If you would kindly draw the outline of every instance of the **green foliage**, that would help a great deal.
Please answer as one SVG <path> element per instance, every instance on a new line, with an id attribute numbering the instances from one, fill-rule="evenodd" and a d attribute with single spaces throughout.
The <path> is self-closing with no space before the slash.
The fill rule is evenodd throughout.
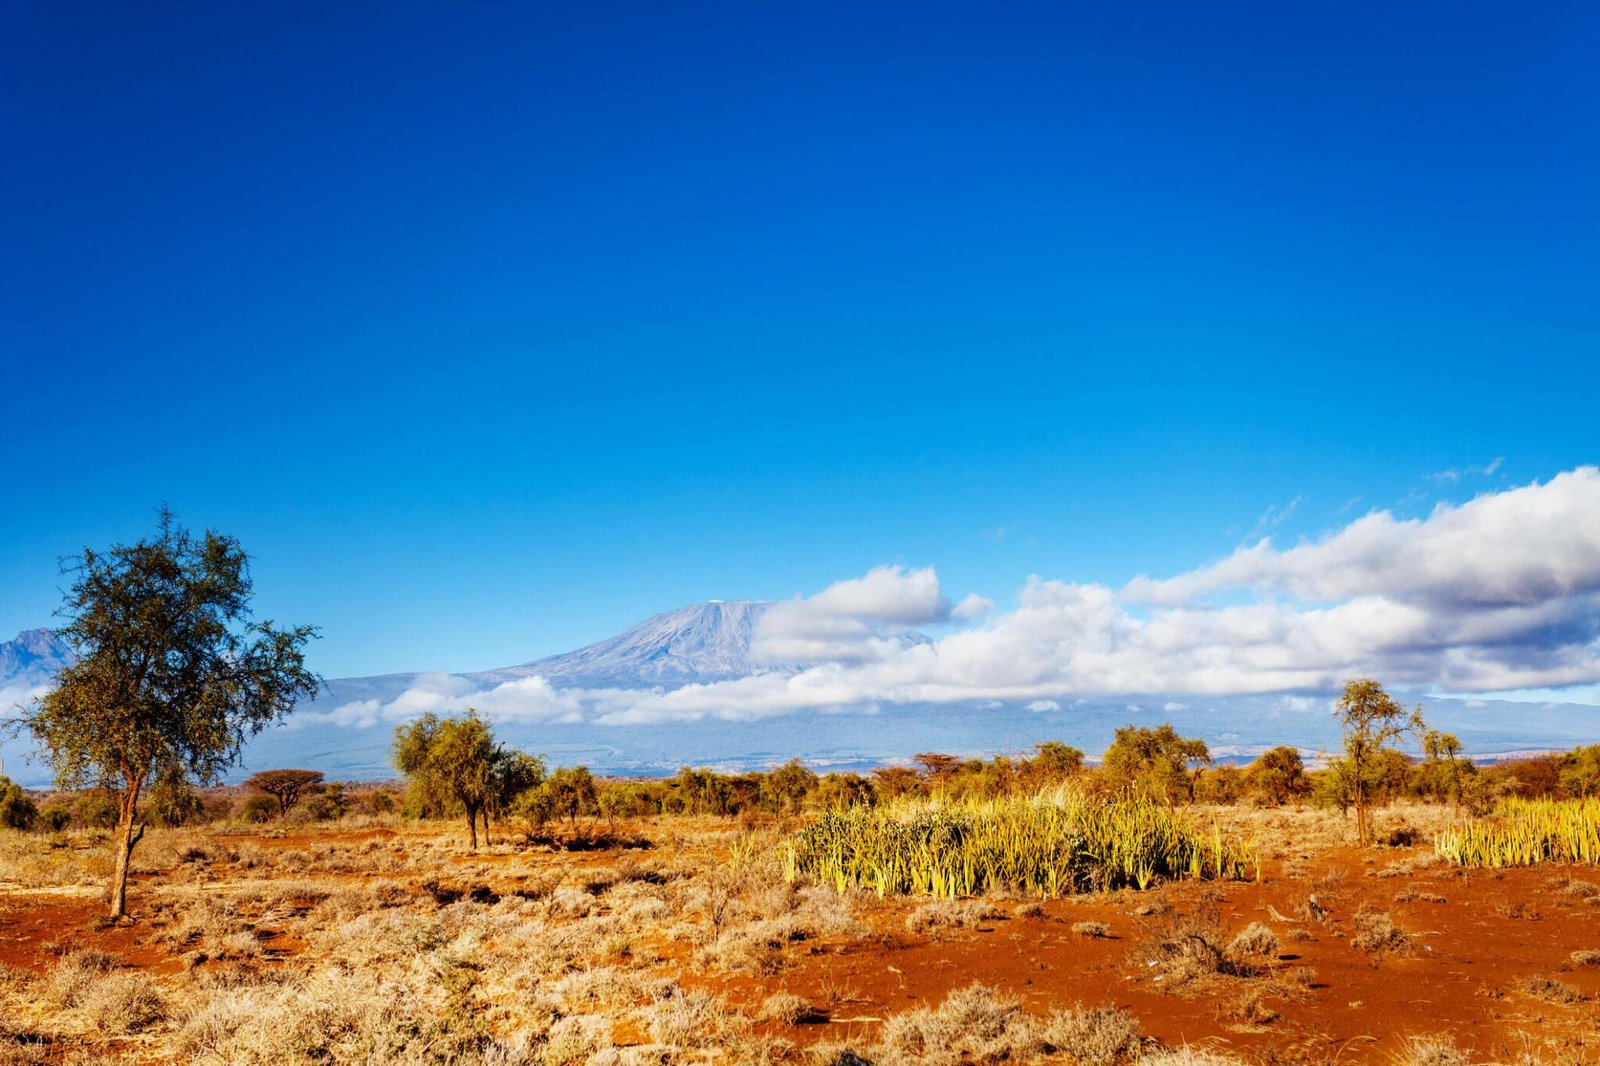
<path id="1" fill-rule="evenodd" d="M 1311 791 L 1311 783 L 1305 772 L 1302 758 L 1296 747 L 1278 746 L 1263 752 L 1245 771 L 1246 787 L 1253 794 L 1258 805 L 1275 807 L 1308 796 Z"/>
<path id="2" fill-rule="evenodd" d="M 118 808 L 116 800 L 109 791 L 102 789 L 91 789 L 80 795 L 75 804 L 77 818 L 83 826 L 93 829 L 109 829 L 116 826 L 118 818 Z"/>
<path id="3" fill-rule="evenodd" d="M 6 777 L 0 775 L 0 826 L 13 829 L 26 830 L 33 828 L 39 812 L 36 804 L 27 797 L 23 789 Z"/>
<path id="4" fill-rule="evenodd" d="M 1387 745 L 1406 733 L 1421 734 L 1425 729 L 1420 707 L 1408 713 L 1373 679 L 1355 679 L 1347 683 L 1336 709 L 1343 731 L 1344 758 L 1342 772 L 1351 805 L 1356 809 L 1359 841 L 1364 845 L 1371 840 L 1370 809 L 1395 792 L 1397 773 L 1402 787 L 1409 761 Z"/>
<path id="5" fill-rule="evenodd" d="M 62 832 L 70 826 L 73 820 L 73 813 L 71 807 L 59 802 L 46 805 L 39 813 L 38 826 L 47 832 Z"/>
<path id="6" fill-rule="evenodd" d="M 393 748 L 395 765 L 411 779 L 411 789 L 417 793 L 418 807 L 428 810 L 452 807 L 466 814 L 472 849 L 478 846 L 477 826 L 480 815 L 485 818 L 498 793 L 497 766 L 507 754 L 496 744 L 488 723 L 470 708 L 464 716 L 442 719 L 431 713 L 397 728 Z"/>
<path id="7" fill-rule="evenodd" d="M 374 816 L 388 814 L 394 812 L 397 806 L 394 794 L 386 789 L 378 789 L 369 793 L 365 800 L 368 812 Z"/>
<path id="8" fill-rule="evenodd" d="M 1205 771 L 1200 775 L 1196 788 L 1196 798 L 1203 803 L 1219 805 L 1232 805 L 1238 802 L 1245 790 L 1245 775 L 1239 768 L 1229 765 L 1221 765 Z"/>
<path id="9" fill-rule="evenodd" d="M 1436 853 L 1457 865 L 1494 868 L 1547 862 L 1600 863 L 1600 797 L 1565 800 L 1506 800 L 1495 818 L 1476 820 L 1436 835 Z"/>
<path id="10" fill-rule="evenodd" d="M 199 781 L 210 781 L 236 761 L 241 742 L 290 710 L 297 699 L 314 695 L 321 681 L 304 667 L 304 645 L 316 634 L 312 627 L 281 628 L 252 621 L 248 604 L 252 589 L 246 555 L 236 539 L 209 530 L 196 539 L 163 510 L 154 538 L 100 552 L 85 548 L 61 612 L 69 622 L 56 633 L 73 648 L 77 661 L 61 670 L 56 688 L 38 700 L 22 720 L 48 757 L 63 788 L 98 780 L 114 786 L 148 782 L 161 767 L 180 766 Z"/>
<path id="11" fill-rule="evenodd" d="M 783 852 L 789 877 L 812 876 L 842 892 L 861 887 L 879 893 L 924 893 L 940 896 L 968 896 L 1001 889 L 1053 898 L 1084 891 L 1128 887 L 1145 888 L 1162 878 L 1241 878 L 1256 865 L 1247 845 L 1195 830 L 1183 817 L 1142 791 L 1110 797 L 1064 787 L 1053 796 L 931 805 L 916 799 L 828 814 L 794 837 Z"/>
<path id="12" fill-rule="evenodd" d="M 279 813 L 279 805 L 275 799 L 266 795 L 254 795 L 247 798 L 239 809 L 239 817 L 241 821 L 253 824 L 262 824 L 273 820 Z"/>
<path id="13" fill-rule="evenodd" d="M 1561 788 L 1568 796 L 1584 798 L 1600 795 L 1600 743 L 1575 749 L 1561 758 L 1558 779 Z"/>
<path id="14" fill-rule="evenodd" d="M 580 815 L 597 814 L 598 808 L 595 783 L 589 770 L 583 766 L 568 768 L 557 768 L 540 788 L 549 795 L 553 817 L 566 817 L 574 827 Z"/>
<path id="15" fill-rule="evenodd" d="M 73 650 L 76 660 L 58 673 L 56 687 L 24 711 L 21 721 L 50 762 L 61 788 L 97 782 L 118 790 L 118 831 L 112 879 L 111 915 L 124 915 L 128 860 L 139 837 L 133 833 L 140 793 L 160 772 L 180 772 L 206 783 L 237 762 L 242 742 L 290 711 L 299 698 L 315 695 L 321 680 L 304 665 L 304 647 L 316 632 L 309 626 L 282 628 L 252 619 L 249 603 L 252 587 L 246 554 L 236 539 L 209 531 L 195 538 L 163 508 L 153 537 L 102 552 L 87 548 L 68 572 L 74 576 L 60 612 L 68 622 L 56 632 Z"/>
<path id="16" fill-rule="evenodd" d="M 317 821 L 335 821 L 344 817 L 349 808 L 349 799 L 342 783 L 335 782 L 326 785 L 306 802 L 307 812 L 311 818 Z"/>
<path id="17" fill-rule="evenodd" d="M 759 777 L 758 792 L 761 802 L 770 810 L 781 813 L 799 814 L 806 798 L 818 785 L 817 775 L 807 768 L 800 759 L 794 758 Z"/>
<path id="18" fill-rule="evenodd" d="M 1211 760 L 1207 746 L 1202 739 L 1180 737 L 1169 723 L 1153 729 L 1128 725 L 1116 730 L 1113 743 L 1104 755 L 1102 771 L 1111 787 L 1136 787 L 1164 801 L 1170 806 L 1178 802 L 1192 802 L 1195 797 L 1195 778 L 1190 764 L 1209 764 Z"/>
<path id="19" fill-rule="evenodd" d="M 147 806 L 147 815 L 154 824 L 165 827 L 178 827 L 199 821 L 205 812 L 201 797 L 180 770 L 169 768 L 160 775 L 150 791 Z"/>
<path id="20" fill-rule="evenodd" d="M 1036 744 L 1034 757 L 1025 762 L 1023 771 L 1034 787 L 1045 787 L 1079 775 L 1083 772 L 1085 765 L 1085 753 L 1079 749 L 1058 741 L 1047 741 Z"/>
<path id="21" fill-rule="evenodd" d="M 874 806 L 877 801 L 877 794 L 872 782 L 858 774 L 828 773 L 821 778 L 814 794 L 816 803 L 823 811 L 842 811 L 859 806 Z"/>

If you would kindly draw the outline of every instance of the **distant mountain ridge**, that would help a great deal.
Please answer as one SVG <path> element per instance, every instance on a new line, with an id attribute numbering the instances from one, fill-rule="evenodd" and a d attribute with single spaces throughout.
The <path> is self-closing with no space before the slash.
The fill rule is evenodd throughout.
<path id="1" fill-rule="evenodd" d="M 659 613 L 617 635 L 569 652 L 545 657 L 521 665 L 467 674 L 479 682 L 496 683 L 539 675 L 556 686 L 614 687 L 667 686 L 725 680 L 747 676 L 767 667 L 751 659 L 751 645 L 760 619 L 775 601 L 710 601 Z"/>
<path id="2" fill-rule="evenodd" d="M 21 632 L 16 638 L 0 644 L 0 690 L 14 686 L 28 688 L 48 684 L 59 670 L 73 662 L 75 658 L 69 646 L 46 627 Z"/>
<path id="3" fill-rule="evenodd" d="M 965 756 L 1028 752 L 1040 740 L 1059 739 L 1094 753 L 1103 750 L 1120 724 L 1170 722 L 1184 734 L 1205 737 L 1218 757 L 1244 757 L 1278 743 L 1332 751 L 1339 742 L 1334 720 L 1325 707 L 1302 709 L 1299 703 L 1266 695 L 1205 698 L 1174 704 L 1166 697 L 952 702 L 873 706 L 849 712 L 797 710 L 784 716 L 610 725 L 579 717 L 521 719 L 514 715 L 496 722 L 497 736 L 563 766 L 585 764 L 599 774 L 669 774 L 682 765 L 707 765 L 727 770 L 762 768 L 799 756 L 817 769 L 863 769 L 907 758 L 915 751 L 945 751 Z M 452 692 L 466 705 L 504 685 L 540 676 L 557 690 L 674 689 L 772 672 L 792 673 L 807 664 L 773 663 L 752 653 L 763 616 L 781 601 L 711 601 L 659 613 L 608 639 L 515 666 L 452 675 L 418 672 L 330 680 L 317 699 L 303 703 L 286 722 L 249 741 L 238 773 L 277 766 L 304 766 L 347 780 L 391 777 L 390 745 L 395 725 L 415 713 L 417 694 Z M 1600 733 L 1600 707 L 1424 698 L 1431 722 L 1458 734 L 1469 753 L 1545 750 L 1593 742 Z M 49 684 L 57 670 L 73 661 L 70 649 L 47 629 L 38 628 L 0 645 L 0 718 Z M 0 759 L 8 776 L 31 787 L 48 783 L 49 766 L 28 758 L 29 743 L 0 733 Z M 902 633 L 898 638 L 909 646 L 929 642 L 921 633 Z"/>

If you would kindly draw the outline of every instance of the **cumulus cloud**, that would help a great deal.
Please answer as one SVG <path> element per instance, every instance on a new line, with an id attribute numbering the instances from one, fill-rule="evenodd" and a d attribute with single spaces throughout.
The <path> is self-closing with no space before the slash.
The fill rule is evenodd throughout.
<path id="1" fill-rule="evenodd" d="M 952 615 L 952 606 L 942 594 L 937 574 L 932 567 L 917 569 L 885 566 L 873 569 L 863 577 L 841 581 L 812 596 L 774 604 L 760 619 L 750 650 L 757 661 L 781 664 L 861 663 L 890 657 L 903 647 L 902 637 L 912 628 L 946 622 Z"/>
<path id="2" fill-rule="evenodd" d="M 1049 712 L 1089 697 L 1141 699 L 1169 709 L 1183 705 L 1179 697 L 1279 694 L 1284 709 L 1322 708 L 1346 677 L 1372 675 L 1396 687 L 1477 694 L 1600 684 L 1600 470 L 1584 466 L 1551 479 L 1453 504 L 1441 504 L 1421 519 L 1376 510 L 1318 538 L 1283 549 L 1264 539 L 1217 562 L 1164 579 L 1136 578 L 1121 589 L 1031 576 L 1006 612 L 973 595 L 951 607 L 932 568 L 885 567 L 768 609 L 752 647 L 767 668 L 746 678 L 670 689 L 586 691 L 554 688 L 535 677 L 472 692 L 461 679 L 432 674 L 389 703 L 354 702 L 329 713 L 340 721 L 380 721 L 473 705 L 497 717 L 626 725 L 717 719 L 751 720 L 799 711 L 866 711 L 889 705 L 1006 701 Z M 914 627 L 957 622 L 958 629 L 935 641 L 915 638 Z"/>

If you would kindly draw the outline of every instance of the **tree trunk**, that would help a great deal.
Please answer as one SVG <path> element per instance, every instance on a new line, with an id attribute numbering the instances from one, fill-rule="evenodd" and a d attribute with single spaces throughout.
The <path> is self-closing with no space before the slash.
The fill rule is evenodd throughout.
<path id="1" fill-rule="evenodd" d="M 478 812 L 475 808 L 468 806 L 466 812 L 468 822 L 470 842 L 472 850 L 476 851 L 478 846 L 477 825 L 477 816 Z"/>
<path id="2" fill-rule="evenodd" d="M 126 889 L 132 849 L 142 838 L 145 826 L 140 825 L 136 835 L 134 829 L 140 785 L 139 780 L 125 786 L 119 804 L 119 817 L 114 846 L 115 850 L 110 912 L 111 919 L 120 919 L 126 916 Z"/>

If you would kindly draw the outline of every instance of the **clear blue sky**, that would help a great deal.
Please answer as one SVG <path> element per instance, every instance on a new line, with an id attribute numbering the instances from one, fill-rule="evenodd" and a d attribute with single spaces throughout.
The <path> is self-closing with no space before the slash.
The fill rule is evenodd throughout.
<path id="1" fill-rule="evenodd" d="M 254 555 L 260 612 L 324 627 L 314 663 L 328 675 L 505 665 L 602 637 L 653 611 L 704 598 L 787 597 L 888 562 L 937 566 L 946 589 L 1007 601 L 1027 575 L 1116 583 L 1214 560 L 1251 534 L 1261 514 L 1300 498 L 1279 538 L 1321 532 L 1374 505 L 1412 509 L 1600 459 L 1600 10 L 1591 4 L 640 4 L 11 4 L 0 37 L 0 104 L 8 161 L 0 171 L 0 455 L 0 636 L 51 621 L 58 555 L 144 534 L 163 499 L 190 525 L 234 532 Z M 1494 475 L 1444 484 L 1425 475 L 1501 458 Z"/>

